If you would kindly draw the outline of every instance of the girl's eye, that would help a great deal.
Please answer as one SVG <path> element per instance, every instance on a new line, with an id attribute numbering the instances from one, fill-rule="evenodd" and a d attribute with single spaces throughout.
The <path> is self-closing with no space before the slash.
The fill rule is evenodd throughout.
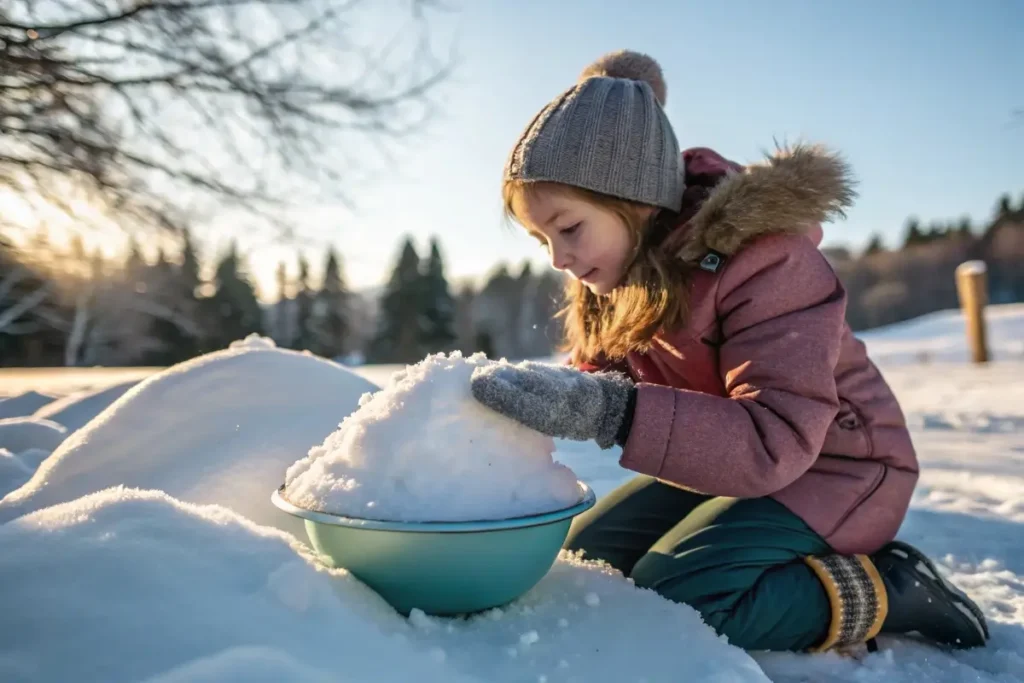
<path id="1" fill-rule="evenodd" d="M 576 233 L 581 223 L 577 223 L 569 227 L 560 230 L 560 234 L 567 236 L 570 236 Z"/>

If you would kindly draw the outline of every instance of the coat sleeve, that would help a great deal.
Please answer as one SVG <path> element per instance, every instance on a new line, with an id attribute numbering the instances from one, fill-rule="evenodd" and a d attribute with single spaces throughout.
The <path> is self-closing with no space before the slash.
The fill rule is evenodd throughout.
<path id="1" fill-rule="evenodd" d="M 819 456 L 828 428 L 839 410 L 834 374 L 844 325 L 846 294 L 834 271 L 812 241 L 800 235 L 763 237 L 732 257 L 723 272 L 715 296 L 720 325 L 719 370 L 726 393 L 725 397 L 649 384 L 639 384 L 633 423 L 620 460 L 624 467 L 709 494 L 749 498 L 767 495 L 781 489 L 800 477 Z"/>

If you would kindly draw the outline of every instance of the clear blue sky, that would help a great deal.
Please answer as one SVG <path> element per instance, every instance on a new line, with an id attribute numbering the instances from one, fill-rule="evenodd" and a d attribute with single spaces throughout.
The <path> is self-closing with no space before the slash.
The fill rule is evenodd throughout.
<path id="1" fill-rule="evenodd" d="M 455 25 L 460 67 L 444 90 L 445 112 L 399 154 L 394 175 L 358 191 L 359 213 L 351 216 L 329 208 L 308 213 L 307 233 L 334 241 L 342 254 L 351 286 L 361 289 L 385 281 L 403 235 L 411 232 L 424 248 L 431 233 L 439 236 L 452 278 L 485 275 L 497 262 L 544 258 L 533 240 L 506 228 L 500 216 L 500 174 L 510 146 L 538 109 L 573 82 L 582 68 L 604 52 L 624 47 L 649 53 L 662 64 L 668 86 L 667 110 L 682 146 L 710 146 L 739 161 L 753 161 L 777 139 L 817 141 L 840 150 L 854 166 L 861 196 L 847 221 L 826 226 L 826 243 L 861 247 L 876 230 L 895 244 L 910 214 L 923 220 L 988 219 L 998 195 L 1008 191 L 1017 203 L 1024 194 L 1024 118 L 1013 126 L 1011 113 L 1024 107 L 1023 1 L 1017 0 L 840 3 L 813 1 L 653 2 L 464 0 L 458 12 L 440 21 Z M 253 254 L 261 283 L 270 283 L 275 262 L 289 253 L 264 248 Z"/>

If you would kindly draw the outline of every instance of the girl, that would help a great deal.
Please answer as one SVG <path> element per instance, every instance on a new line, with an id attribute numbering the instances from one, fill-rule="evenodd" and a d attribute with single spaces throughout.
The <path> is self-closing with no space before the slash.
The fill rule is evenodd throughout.
<path id="1" fill-rule="evenodd" d="M 914 547 L 894 541 L 919 476 L 916 456 L 897 400 L 844 321 L 846 293 L 817 246 L 822 222 L 843 213 L 854 196 L 846 163 L 825 150 L 800 145 L 746 170 L 707 149 L 680 150 L 663 108 L 666 90 L 659 65 L 645 55 L 623 51 L 606 56 L 584 71 L 579 81 L 543 108 L 522 134 L 509 156 L 504 176 L 505 209 L 549 250 L 552 266 L 571 275 L 565 317 L 572 368 L 530 362 L 478 371 L 471 384 L 475 398 L 489 407 L 550 436 L 623 446 L 620 465 L 640 474 L 575 521 L 565 547 L 606 561 L 644 587 L 695 608 L 711 626 L 745 649 L 817 651 L 873 644 L 876 634 L 918 634 L 935 643 L 964 648 L 984 645 L 989 634 L 981 611 L 968 597 L 942 579 L 934 565 Z"/>

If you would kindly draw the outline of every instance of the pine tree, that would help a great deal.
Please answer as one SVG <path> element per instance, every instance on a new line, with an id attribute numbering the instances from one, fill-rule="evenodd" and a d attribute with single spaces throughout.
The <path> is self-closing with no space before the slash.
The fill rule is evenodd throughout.
<path id="1" fill-rule="evenodd" d="M 907 221 L 905 230 L 904 247 L 914 246 L 922 243 L 926 240 L 920 226 L 919 222 L 916 218 L 912 218 Z"/>
<path id="2" fill-rule="evenodd" d="M 880 235 L 876 233 L 872 237 L 865 250 L 865 254 L 868 255 L 885 251 L 884 241 Z"/>
<path id="3" fill-rule="evenodd" d="M 348 311 L 349 297 L 338 256 L 333 248 L 328 251 L 322 286 L 314 298 L 309 328 L 311 341 L 311 350 L 318 355 L 328 358 L 338 358 L 347 351 L 347 338 L 349 331 L 349 315 Z"/>
<path id="4" fill-rule="evenodd" d="M 243 338 L 252 333 L 262 333 L 262 312 L 253 286 L 245 272 L 244 265 L 237 251 L 237 246 L 233 241 L 230 247 L 216 267 L 213 283 L 215 290 L 213 296 L 206 300 L 207 318 L 210 324 L 208 339 L 214 349 L 224 348 L 233 341 Z"/>
<path id="5" fill-rule="evenodd" d="M 973 234 L 970 217 L 963 217 L 960 222 L 957 231 L 958 236 L 962 238 L 969 239 L 973 237 Z"/>
<path id="6" fill-rule="evenodd" d="M 944 225 L 938 222 L 932 222 L 927 230 L 923 234 L 923 242 L 928 243 L 945 239 L 948 235 L 948 230 Z"/>
<path id="7" fill-rule="evenodd" d="M 162 247 L 158 252 L 157 261 L 145 271 L 146 292 L 139 295 L 155 303 L 172 315 L 153 317 L 148 330 L 157 343 L 157 348 L 144 358 L 145 364 L 160 365 L 170 365 L 188 357 L 186 350 L 187 342 L 186 334 L 179 328 L 172 316 L 180 311 L 177 280 L 179 274 L 177 269 L 168 259 Z"/>
<path id="8" fill-rule="evenodd" d="M 519 356 L 516 332 L 521 318 L 521 288 L 519 280 L 511 275 L 506 264 L 502 263 L 493 269 L 486 283 L 477 295 L 474 305 L 474 325 L 476 332 L 476 348 L 486 352 L 490 358 L 503 357 L 514 358 Z"/>
<path id="9" fill-rule="evenodd" d="M 152 332 L 158 343 L 157 349 L 146 358 L 146 362 L 157 365 L 169 365 L 189 359 L 200 353 L 203 347 L 203 338 L 206 333 L 200 313 L 201 304 L 199 294 L 201 287 L 199 260 L 189 232 L 186 228 L 181 234 L 178 258 L 171 259 L 161 247 L 156 263 L 148 270 L 146 296 L 149 310 L 153 316 Z"/>
<path id="10" fill-rule="evenodd" d="M 275 276 L 278 289 L 278 296 L 280 300 L 284 300 L 290 298 L 290 284 L 287 272 L 287 266 L 285 262 L 280 261 Z"/>
<path id="11" fill-rule="evenodd" d="M 198 257 L 189 231 L 185 229 L 182 236 L 182 249 L 181 253 L 182 261 L 180 268 L 179 283 L 183 294 L 193 300 L 197 298 L 201 283 L 200 266 Z"/>
<path id="12" fill-rule="evenodd" d="M 200 354 L 203 336 L 207 333 L 200 324 L 200 290 L 202 284 L 199 259 L 189 229 L 183 229 L 181 236 L 180 263 L 171 270 L 168 296 L 170 305 L 177 315 L 193 324 L 194 328 L 190 330 L 182 329 L 181 324 L 177 324 L 177 340 L 173 358 L 176 363 Z"/>
<path id="13" fill-rule="evenodd" d="M 298 261 L 299 270 L 296 285 L 295 303 L 296 307 L 296 337 L 292 348 L 305 350 L 310 348 L 312 341 L 311 325 L 312 309 L 314 297 L 314 292 L 310 282 L 310 268 L 309 263 L 304 254 L 300 253 Z"/>
<path id="14" fill-rule="evenodd" d="M 1005 216 L 1012 212 L 1011 201 L 1009 194 L 1004 194 L 999 198 L 996 212 L 997 210 L 997 218 Z"/>
<path id="15" fill-rule="evenodd" d="M 377 332 L 368 349 L 367 360 L 372 363 L 413 363 L 422 359 L 425 354 L 420 346 L 423 326 L 420 265 L 420 260 L 410 238 L 406 238 L 402 246 L 400 255 L 380 301 Z"/>
<path id="16" fill-rule="evenodd" d="M 132 239 L 129 246 L 129 250 L 123 268 L 123 272 L 126 284 L 129 288 L 139 293 L 144 293 L 147 288 L 145 274 L 148 265 L 143 256 L 138 242 L 134 239 Z"/>
<path id="17" fill-rule="evenodd" d="M 424 323 L 420 342 L 428 353 L 451 350 L 456 338 L 455 327 L 455 302 L 445 275 L 443 260 L 437 239 L 432 237 L 430 245 L 430 252 L 424 272 L 421 292 L 423 297 L 422 314 Z"/>
<path id="18" fill-rule="evenodd" d="M 276 280 L 278 291 L 278 299 L 273 308 L 273 328 L 270 332 L 277 345 L 283 348 L 293 348 L 296 340 L 296 333 L 294 321 L 294 308 L 295 302 L 292 298 L 292 285 L 287 270 L 287 263 L 280 261 L 276 273 Z"/>

